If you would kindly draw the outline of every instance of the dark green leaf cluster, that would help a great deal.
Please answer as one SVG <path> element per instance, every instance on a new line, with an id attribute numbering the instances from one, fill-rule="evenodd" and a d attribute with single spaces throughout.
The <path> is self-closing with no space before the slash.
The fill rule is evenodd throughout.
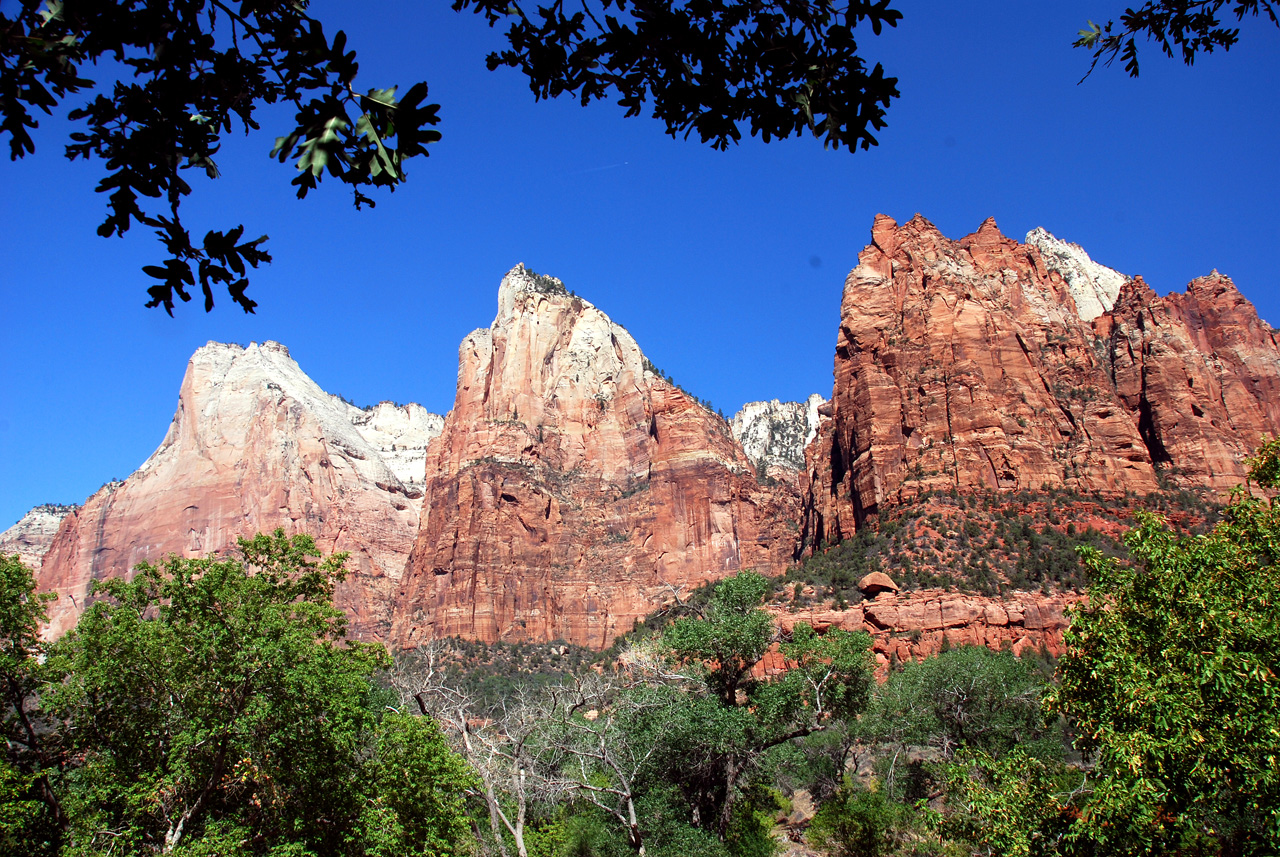
<path id="1" fill-rule="evenodd" d="M 353 188 L 356 205 L 374 205 L 365 188 L 393 187 L 405 178 L 403 163 L 439 139 L 437 105 L 425 104 L 427 85 L 418 82 L 399 99 L 394 88 L 356 92 L 358 65 L 340 30 L 331 40 L 302 3 L 279 0 L 123 0 L 100 2 L 23 0 L 13 13 L 0 13 L 0 136 L 8 134 L 12 159 L 34 152 L 35 109 L 50 114 L 67 96 L 96 90 L 96 81 L 81 76 L 84 65 L 112 61 L 123 73 L 68 115 L 86 129 L 72 133 L 67 157 L 102 159 L 108 172 L 96 189 L 108 195 L 108 215 L 97 231 L 103 236 L 122 235 L 136 222 L 154 229 L 170 257 L 143 270 L 154 281 L 147 306 L 163 306 L 171 315 L 175 299 L 191 300 L 189 289 L 199 285 L 207 312 L 214 305 L 214 287 L 225 287 L 234 302 L 250 313 L 257 304 L 246 296 L 246 269 L 270 261 L 262 238 L 243 240 L 244 226 L 210 231 L 197 244 L 179 217 L 180 202 L 193 191 L 185 175 L 192 169 L 216 179 L 222 137 L 238 126 L 246 132 L 259 128 L 255 115 L 260 106 L 286 102 L 295 108 L 295 128 L 277 140 L 272 152 L 279 160 L 297 159 L 297 195 L 304 198 L 325 173 Z"/>
<path id="2" fill-rule="evenodd" d="M 506 24 L 509 49 L 488 56 L 489 68 L 516 67 L 529 77 L 531 90 L 539 99 L 571 94 L 583 103 L 614 96 L 629 116 L 640 114 L 646 101 L 652 100 L 652 114 L 672 134 L 696 135 L 719 150 L 741 139 L 743 126 L 766 141 L 809 132 L 831 147 L 868 148 L 877 142 L 872 132 L 884 127 L 885 109 L 898 94 L 896 78 L 886 77 L 880 63 L 869 70 L 859 54 L 854 30 L 868 23 L 875 34 L 898 23 L 902 14 L 890 7 L 890 0 L 854 0 L 841 4 L 820 0 L 758 3 L 739 0 L 684 0 L 677 2 L 606 0 L 570 10 L 557 2 L 528 15 L 520 6 L 494 0 L 455 0 L 454 8 L 482 13 L 491 25 Z"/>

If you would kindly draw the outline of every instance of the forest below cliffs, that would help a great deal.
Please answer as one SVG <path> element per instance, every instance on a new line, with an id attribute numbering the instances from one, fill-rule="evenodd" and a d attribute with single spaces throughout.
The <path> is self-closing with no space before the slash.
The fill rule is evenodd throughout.
<path id="1" fill-rule="evenodd" d="M 1079 496 L 1008 499 L 1002 504 L 958 496 L 929 497 L 775 579 L 746 571 L 680 597 L 602 654 L 563 644 L 488 644 L 447 639 L 400 652 L 350 640 L 332 593 L 345 573 L 343 554 L 321 557 L 310 537 L 277 533 L 241 540 L 239 559 L 168 559 L 101 584 L 75 628 L 52 644 L 40 637 L 48 601 L 17 557 L 0 558 L 0 713 L 8 749 L 0 764 L 0 852 L 36 855 L 493 855 L 527 857 L 654 855 L 1263 855 L 1280 851 L 1280 603 L 1280 505 L 1263 496 L 1280 486 L 1280 441 L 1270 441 L 1251 460 L 1250 483 L 1219 509 L 1176 502 L 1161 514 L 1136 508 L 1096 526 L 1070 523 Z M 1037 649 L 943 644 L 931 657 L 878 663 L 870 633 L 777 618 L 784 605 L 840 607 L 861 599 L 855 576 L 888 570 L 907 587 L 1088 588 L 1072 609 L 1059 658 Z"/>

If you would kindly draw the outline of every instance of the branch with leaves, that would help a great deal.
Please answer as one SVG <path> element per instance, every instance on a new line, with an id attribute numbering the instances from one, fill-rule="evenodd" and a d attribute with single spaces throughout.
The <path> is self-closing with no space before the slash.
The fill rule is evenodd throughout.
<path id="1" fill-rule="evenodd" d="M 1080 30 L 1073 46 L 1093 50 L 1093 59 L 1083 79 L 1090 75 L 1101 60 L 1108 67 L 1119 57 L 1131 77 L 1139 77 L 1137 38 L 1143 37 L 1156 43 L 1165 55 L 1172 58 L 1178 53 L 1186 65 L 1193 65 L 1198 53 L 1211 53 L 1220 48 L 1226 52 L 1239 41 L 1239 28 L 1223 24 L 1220 13 L 1228 5 L 1238 24 L 1248 17 L 1266 16 L 1274 25 L 1280 26 L 1275 3 L 1268 0 L 1149 0 L 1137 8 L 1126 8 L 1118 26 L 1111 20 L 1101 26 L 1089 20 L 1087 28 Z"/>
<path id="2" fill-rule="evenodd" d="M 396 186 L 405 179 L 404 163 L 439 138 L 437 105 L 425 103 L 427 84 L 417 83 L 398 99 L 395 87 L 356 91 L 358 64 L 341 30 L 331 40 L 303 3 L 214 0 L 23 0 L 14 14 L 0 13 L 0 140 L 7 135 L 12 160 L 35 153 L 36 110 L 49 115 L 68 96 L 97 90 L 95 96 L 68 114 L 85 128 L 71 134 L 66 157 L 102 160 L 107 170 L 96 191 L 108 194 L 107 215 L 97 232 L 104 237 L 123 236 L 135 222 L 154 229 L 169 258 L 143 269 L 152 280 L 147 307 L 161 306 L 172 315 L 176 300 L 189 301 L 198 284 L 207 311 L 213 308 L 215 288 L 223 288 L 246 313 L 258 305 L 246 295 L 249 269 L 271 261 L 263 236 L 244 241 L 245 226 L 209 231 L 197 241 L 180 216 L 181 203 L 193 192 L 187 177 L 192 169 L 213 180 L 221 174 L 215 159 L 225 135 L 237 127 L 246 133 L 260 128 L 255 115 L 261 106 L 287 102 L 295 109 L 295 128 L 277 139 L 271 154 L 282 162 L 294 158 L 299 170 L 293 182 L 301 199 L 326 175 L 352 188 L 356 207 L 375 204 L 365 189 Z M 83 66 L 111 58 L 122 74 L 100 82 L 82 76 Z"/>

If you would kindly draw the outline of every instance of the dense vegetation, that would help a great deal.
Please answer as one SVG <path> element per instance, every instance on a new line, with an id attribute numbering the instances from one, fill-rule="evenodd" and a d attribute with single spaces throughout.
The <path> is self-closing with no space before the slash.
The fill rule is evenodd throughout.
<path id="1" fill-rule="evenodd" d="M 46 602 L 17 558 L 0 558 L 0 720 L 8 745 L 0 766 L 0 852 L 40 855 L 557 855 L 771 855 L 787 835 L 831 855 L 1262 855 L 1280 849 L 1280 709 L 1275 653 L 1280 650 L 1280 506 L 1241 491 L 1207 530 L 1202 520 L 1179 530 L 1149 513 L 1137 513 L 1120 557 L 1081 537 L 1090 601 L 1076 613 L 1057 672 L 1038 661 L 982 648 L 952 648 L 924 662 L 896 665 L 876 684 L 867 635 L 797 626 L 783 635 L 760 606 L 774 583 L 749 571 L 721 581 L 632 635 L 604 660 L 564 644 L 494 646 L 449 640 L 391 659 L 382 648 L 347 641 L 332 595 L 344 557 L 319 558 L 309 538 L 278 533 L 242 542 L 240 560 L 169 560 L 100 586 L 76 629 L 51 646 L 37 636 Z M 996 526 L 997 549 L 1029 544 L 1052 558 L 1055 537 L 1022 518 L 1053 511 L 1023 502 L 1017 516 L 982 499 L 946 498 L 838 555 L 858 559 L 920 526 L 964 536 L 965 513 Z M 1280 442 L 1271 442 L 1254 461 L 1253 478 L 1270 489 L 1280 487 Z"/>

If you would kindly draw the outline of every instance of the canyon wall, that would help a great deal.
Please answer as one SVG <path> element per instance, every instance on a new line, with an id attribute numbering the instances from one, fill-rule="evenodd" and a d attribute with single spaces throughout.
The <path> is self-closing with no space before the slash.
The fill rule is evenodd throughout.
<path id="1" fill-rule="evenodd" d="M 469 334 L 460 347 L 456 401 L 438 438 L 428 447 L 423 521 L 395 600 L 392 643 L 408 647 L 428 638 L 455 635 L 488 641 L 564 641 L 601 648 L 684 590 L 748 567 L 768 573 L 781 571 L 794 553 L 798 497 L 792 485 L 763 486 L 726 422 L 656 374 L 629 333 L 588 302 L 567 292 L 560 281 L 516 267 L 502 280 L 494 324 Z"/>

